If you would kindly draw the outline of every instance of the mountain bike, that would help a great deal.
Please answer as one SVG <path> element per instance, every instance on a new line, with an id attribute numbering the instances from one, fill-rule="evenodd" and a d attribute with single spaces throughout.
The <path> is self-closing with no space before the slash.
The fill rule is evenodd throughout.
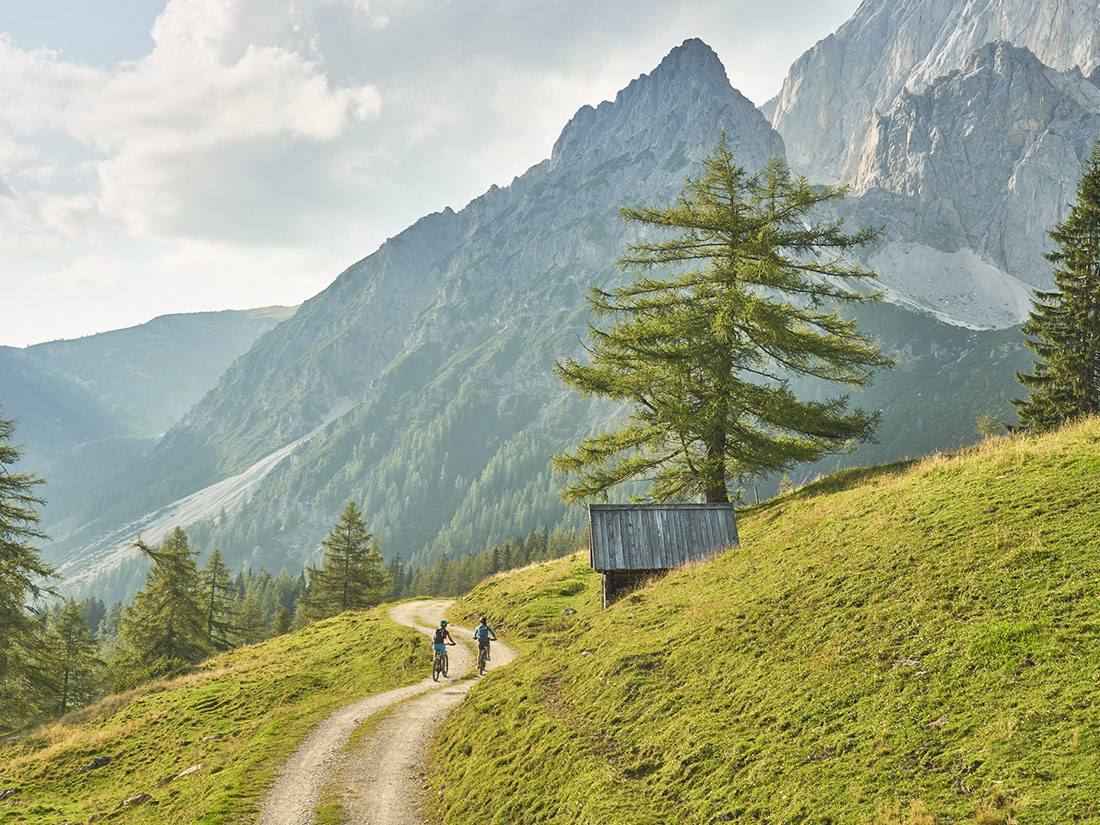
<path id="1" fill-rule="evenodd" d="M 479 676 L 484 674 L 488 655 L 488 646 L 482 647 L 479 645 L 477 660 L 477 668 Z"/>
<path id="2" fill-rule="evenodd" d="M 445 652 L 435 650 L 434 653 L 432 676 L 433 680 L 438 681 L 439 676 L 447 677 L 448 673 L 449 658 Z M 455 642 L 449 643 L 453 646 Z"/>

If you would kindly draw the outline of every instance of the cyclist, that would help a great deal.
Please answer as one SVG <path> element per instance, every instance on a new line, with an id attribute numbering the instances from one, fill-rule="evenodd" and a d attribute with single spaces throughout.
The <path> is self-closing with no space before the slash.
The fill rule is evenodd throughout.
<path id="1" fill-rule="evenodd" d="M 437 654 L 441 655 L 443 660 L 443 671 L 445 675 L 448 668 L 448 657 L 445 648 L 446 643 L 452 646 L 456 644 L 447 629 L 448 624 L 447 620 L 441 620 L 440 625 L 435 631 L 433 639 L 433 648 Z"/>
<path id="2" fill-rule="evenodd" d="M 487 617 L 481 617 L 479 626 L 475 629 L 473 638 L 478 641 L 479 653 L 483 648 L 486 655 L 485 657 L 487 661 L 491 659 L 490 652 L 490 639 L 496 641 L 495 635 L 492 629 L 487 625 Z"/>

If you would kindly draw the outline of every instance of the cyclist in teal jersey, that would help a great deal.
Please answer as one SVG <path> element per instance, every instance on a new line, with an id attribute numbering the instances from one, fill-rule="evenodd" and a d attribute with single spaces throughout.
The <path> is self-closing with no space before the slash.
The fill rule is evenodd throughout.
<path id="1" fill-rule="evenodd" d="M 473 638 L 478 642 L 479 651 L 484 648 L 486 655 L 486 660 L 490 660 L 491 656 L 489 655 L 490 639 L 496 641 L 495 635 L 492 629 L 488 626 L 486 617 L 481 617 L 479 626 L 475 629 Z"/>

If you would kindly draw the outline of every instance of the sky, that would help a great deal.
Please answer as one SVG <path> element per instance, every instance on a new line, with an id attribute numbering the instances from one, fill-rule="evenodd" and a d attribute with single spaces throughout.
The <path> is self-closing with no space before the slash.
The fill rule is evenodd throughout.
<path id="1" fill-rule="evenodd" d="M 856 0 L 419 0 L 0 0 L 0 345 L 19 347 L 132 326 L 164 314 L 298 304 L 324 289 L 342 271 L 428 213 L 461 208 L 495 184 L 504 186 L 549 155 L 561 130 L 579 108 L 609 99 L 687 38 L 699 37 L 717 52 L 733 85 L 759 105 L 778 93 L 791 62 L 855 13 Z"/>

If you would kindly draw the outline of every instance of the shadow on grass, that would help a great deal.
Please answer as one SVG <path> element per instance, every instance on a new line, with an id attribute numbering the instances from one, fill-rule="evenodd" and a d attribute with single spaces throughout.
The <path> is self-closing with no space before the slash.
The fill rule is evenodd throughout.
<path id="1" fill-rule="evenodd" d="M 775 506 L 795 501 L 804 501 L 822 495 L 828 495 L 846 491 L 875 481 L 895 478 L 906 473 L 920 462 L 916 459 L 907 459 L 870 467 L 856 467 L 843 469 L 817 479 L 790 493 L 776 496 L 759 504 L 743 508 L 748 513 L 763 513 Z"/>

